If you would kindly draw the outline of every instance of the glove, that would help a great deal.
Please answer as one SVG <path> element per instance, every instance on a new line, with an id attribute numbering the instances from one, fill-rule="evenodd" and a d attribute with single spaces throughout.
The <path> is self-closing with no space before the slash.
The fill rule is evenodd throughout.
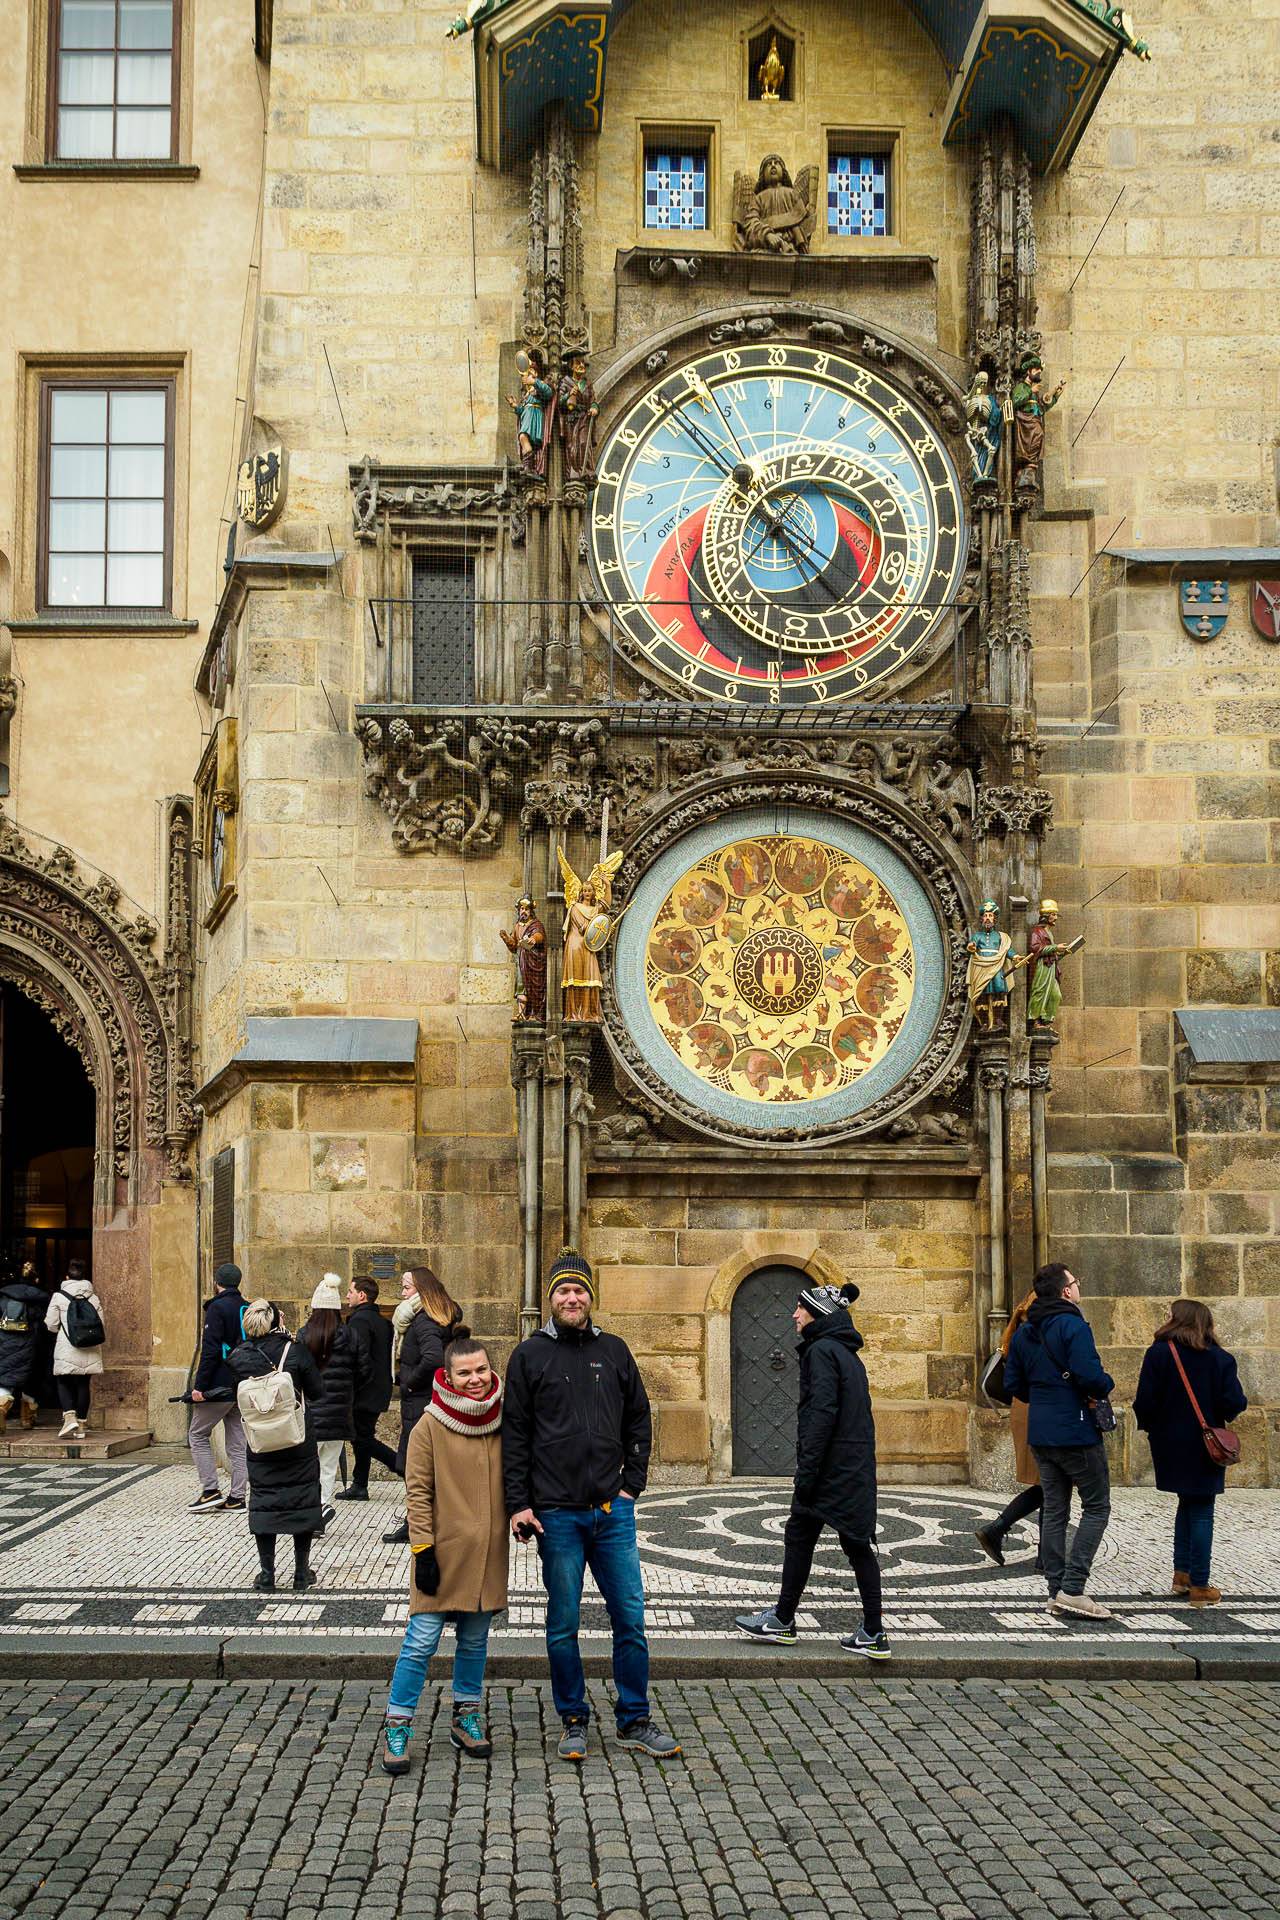
<path id="1" fill-rule="evenodd" d="M 428 1546 L 413 1554 L 414 1583 L 419 1592 L 427 1596 L 435 1596 L 440 1584 L 440 1570 L 434 1546 Z"/>

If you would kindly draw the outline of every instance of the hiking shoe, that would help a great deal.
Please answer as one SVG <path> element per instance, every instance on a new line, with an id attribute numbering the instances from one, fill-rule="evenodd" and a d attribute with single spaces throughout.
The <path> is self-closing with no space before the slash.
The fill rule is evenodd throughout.
<path id="1" fill-rule="evenodd" d="M 891 1658 L 891 1649 L 886 1630 L 882 1629 L 873 1635 L 867 1632 L 864 1626 L 860 1626 L 855 1633 L 841 1638 L 839 1644 L 843 1649 L 872 1659 L 885 1660 Z"/>
<path id="2" fill-rule="evenodd" d="M 412 1722 L 407 1720 L 389 1720 L 385 1723 L 382 1759 L 382 1767 L 385 1772 L 392 1775 L 400 1775 L 409 1772 L 410 1762 L 406 1752 L 407 1744 L 412 1735 Z"/>
<path id="3" fill-rule="evenodd" d="M 475 1759 L 488 1759 L 492 1752 L 492 1744 L 485 1734 L 481 1711 L 478 1703 L 455 1703 L 453 1710 L 449 1736 L 451 1745 L 457 1750 Z"/>
<path id="4" fill-rule="evenodd" d="M 1068 1594 L 1060 1591 L 1050 1603 L 1050 1610 L 1056 1613 L 1096 1620 L 1108 1620 L 1113 1617 L 1111 1611 L 1086 1594 Z"/>
<path id="5" fill-rule="evenodd" d="M 335 1499 L 343 1501 L 368 1501 L 370 1497 L 366 1486 L 361 1486 L 353 1483 L 336 1494 Z"/>
<path id="6" fill-rule="evenodd" d="M 989 1528 L 980 1528 L 975 1531 L 975 1537 L 982 1550 L 996 1565 L 1001 1567 L 1005 1564 L 1002 1549 L 1000 1534 Z"/>
<path id="7" fill-rule="evenodd" d="M 302 1591 L 317 1584 L 318 1577 L 316 1571 L 309 1566 L 295 1571 L 292 1584 L 295 1591 Z"/>
<path id="8" fill-rule="evenodd" d="M 1172 1600 L 1189 1600 L 1191 1589 L 1189 1573 L 1181 1571 L 1174 1571 L 1172 1578 L 1172 1587 L 1167 1597 Z"/>
<path id="9" fill-rule="evenodd" d="M 246 1510 L 246 1500 L 228 1495 L 223 1503 L 224 1510 L 242 1512 Z"/>
<path id="10" fill-rule="evenodd" d="M 755 1613 L 736 1616 L 734 1623 L 738 1630 L 749 1637 L 789 1645 L 796 1644 L 798 1639 L 794 1622 L 784 1623 L 771 1608 L 764 1608 Z"/>
<path id="11" fill-rule="evenodd" d="M 1192 1585 L 1189 1590 L 1189 1601 L 1192 1609 L 1197 1610 L 1218 1604 L 1222 1599 L 1221 1591 L 1215 1587 L 1206 1585 L 1202 1587 Z"/>
<path id="12" fill-rule="evenodd" d="M 202 1492 L 189 1506 L 187 1511 L 198 1512 L 205 1512 L 225 1509 L 227 1502 L 225 1497 L 219 1492 Z"/>
<path id="13" fill-rule="evenodd" d="M 628 1727 L 618 1729 L 618 1743 L 620 1747 L 643 1752 L 657 1759 L 666 1759 L 680 1754 L 681 1746 L 676 1740 L 655 1726 L 651 1720 L 646 1719 L 631 1723 Z"/>
<path id="14" fill-rule="evenodd" d="M 585 1760 L 587 1753 L 588 1723 L 584 1719 L 566 1720 L 557 1748 L 557 1754 L 560 1759 L 578 1762 Z"/>

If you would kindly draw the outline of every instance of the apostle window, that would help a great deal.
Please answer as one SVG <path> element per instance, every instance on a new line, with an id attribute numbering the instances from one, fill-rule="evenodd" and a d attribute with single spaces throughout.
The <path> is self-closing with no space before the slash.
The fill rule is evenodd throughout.
<path id="1" fill-rule="evenodd" d="M 174 382 L 105 384 L 44 381 L 41 396 L 41 519 L 39 599 L 42 609 L 161 609 L 169 606 L 172 570 L 172 466 Z"/>
<path id="2" fill-rule="evenodd" d="M 454 553 L 415 557 L 413 567 L 412 650 L 412 697 L 414 701 L 463 706 L 475 698 L 475 598 L 474 565 L 471 555 Z"/>
<path id="3" fill-rule="evenodd" d="M 697 140 L 650 137 L 645 138 L 643 161 L 644 192 L 643 225 L 648 230 L 671 231 L 705 230 L 709 224 L 708 174 L 709 143 L 705 136 Z"/>
<path id="4" fill-rule="evenodd" d="M 892 231 L 891 187 L 892 153 L 887 147 L 873 147 L 867 142 L 833 138 L 829 144 L 827 166 L 827 233 L 834 238 L 886 238 Z"/>
<path id="5" fill-rule="evenodd" d="M 177 158 L 177 0 L 55 0 L 51 53 L 52 103 L 49 131 L 50 155 L 59 160 L 171 160 Z"/>

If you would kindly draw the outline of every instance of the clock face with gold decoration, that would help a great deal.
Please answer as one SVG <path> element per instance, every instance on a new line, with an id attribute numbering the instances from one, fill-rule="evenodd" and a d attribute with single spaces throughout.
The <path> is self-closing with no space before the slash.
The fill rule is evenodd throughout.
<path id="1" fill-rule="evenodd" d="M 629 407 L 603 444 L 591 517 L 591 557 L 611 614 L 654 673 L 695 697 L 783 707 L 865 696 L 916 658 L 929 658 L 928 642 L 957 596 L 967 548 L 960 483 L 949 454 L 916 402 L 877 372 L 818 346 L 760 342 L 709 352 L 669 372 Z"/>

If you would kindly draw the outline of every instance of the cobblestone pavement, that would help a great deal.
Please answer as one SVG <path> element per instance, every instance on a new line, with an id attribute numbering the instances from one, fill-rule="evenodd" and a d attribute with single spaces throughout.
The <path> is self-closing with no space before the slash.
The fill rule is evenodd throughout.
<path id="1" fill-rule="evenodd" d="M 487 1766 L 454 1754 L 435 1690 L 424 1696 L 407 1778 L 387 1779 L 376 1760 L 384 1694 L 361 1684 L 31 1684 L 0 1687 L 0 1920 L 163 1920 L 347 1920 L 811 1920 L 1128 1920 L 1185 1915 L 1254 1920 L 1280 1911 L 1280 1688 L 1196 1686 L 1196 1739 L 1186 1738 L 1187 1693 L 1173 1686 L 898 1682 L 664 1685 L 655 1690 L 655 1710 L 683 1743 L 683 1756 L 659 1766 L 596 1737 L 580 1770 L 548 1755 L 551 1700 L 532 1682 L 490 1690 L 494 1757 Z M 595 1689 L 596 1716 L 612 1726 L 607 1700 Z"/>
<path id="2" fill-rule="evenodd" d="M 345 1504 L 312 1555 L 320 1583 L 303 1601 L 253 1594 L 256 1553 L 243 1515 L 187 1512 L 195 1478 L 186 1466 L 0 1464 L 0 1635 L 44 1638 L 110 1634 L 195 1637 L 250 1633 L 388 1638 L 406 1616 L 407 1551 L 380 1539 L 404 1512 L 399 1483 L 375 1480 L 369 1504 Z M 1219 1502 L 1213 1571 L 1227 1598 L 1221 1607 L 1194 1615 L 1167 1604 L 1173 1500 L 1149 1490 L 1116 1489 L 1111 1526 L 1094 1569 L 1091 1591 L 1115 1605 L 1113 1623 L 1067 1622 L 1045 1614 L 1043 1581 L 1033 1572 L 1034 1531 L 1026 1525 L 1010 1540 L 1006 1568 L 996 1570 L 976 1546 L 972 1529 L 1001 1509 L 1001 1499 L 965 1488 L 882 1488 L 879 1517 L 888 1621 L 895 1645 L 971 1639 L 1045 1645 L 1074 1637 L 1119 1644 L 1141 1636 L 1169 1641 L 1193 1635 L 1250 1644 L 1280 1644 L 1280 1585 L 1275 1549 L 1280 1494 L 1233 1489 Z M 737 1481 L 716 1487 L 654 1489 L 637 1513 L 651 1634 L 656 1642 L 730 1634 L 733 1612 L 775 1598 L 789 1490 L 774 1482 Z M 833 1535 L 820 1542 L 799 1625 L 803 1635 L 845 1633 L 856 1618 L 856 1586 Z M 532 1547 L 513 1554 L 511 1605 L 499 1631 L 507 1643 L 540 1639 L 544 1596 Z M 603 1608 L 588 1586 L 584 1637 L 603 1639 L 608 1628 Z"/>

